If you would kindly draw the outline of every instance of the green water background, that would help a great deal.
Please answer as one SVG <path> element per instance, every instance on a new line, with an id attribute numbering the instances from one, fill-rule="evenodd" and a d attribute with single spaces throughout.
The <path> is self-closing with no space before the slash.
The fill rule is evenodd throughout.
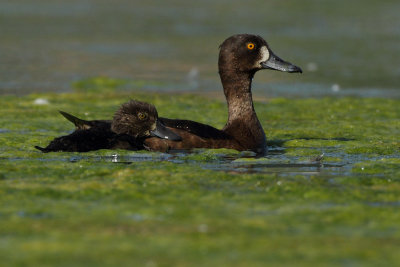
<path id="1" fill-rule="evenodd" d="M 89 77 L 105 76 L 115 78 L 163 82 L 162 86 L 150 86 L 147 90 L 164 91 L 220 92 L 221 88 L 217 71 L 217 57 L 219 44 L 230 35 L 238 33 L 252 33 L 261 35 L 268 41 L 276 54 L 302 67 L 305 73 L 301 76 L 278 73 L 257 74 L 254 89 L 258 96 L 301 96 L 346 95 L 399 97 L 400 51 L 400 2 L 395 0 L 379 1 L 370 0 L 336 1 L 305 0 L 273 1 L 169 1 L 85 0 L 57 1 L 51 0 L 20 0 L 16 1 L 0 1 L 0 35 L 0 93 L 22 94 L 36 92 L 62 92 L 69 91 L 73 82 Z"/>

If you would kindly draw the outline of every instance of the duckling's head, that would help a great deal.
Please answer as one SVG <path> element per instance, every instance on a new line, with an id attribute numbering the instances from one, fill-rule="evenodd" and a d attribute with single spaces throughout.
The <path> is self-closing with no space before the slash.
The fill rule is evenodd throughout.
<path id="1" fill-rule="evenodd" d="M 270 69 L 292 73 L 297 72 L 302 72 L 301 68 L 294 65 L 281 59 L 273 53 L 264 39 L 257 35 L 245 34 L 237 34 L 239 35 L 234 35 L 228 38 L 221 44 L 219 58 L 219 68 L 220 72 L 250 73 L 252 75 L 257 71 L 263 69 Z"/>
<path id="2" fill-rule="evenodd" d="M 158 116 L 156 108 L 152 105 L 147 103 L 134 100 L 130 100 L 130 101 L 124 104 L 118 109 L 114 115 L 111 127 L 112 131 L 119 134 L 127 134 L 135 137 L 150 136 L 150 130 L 155 129 Z"/>
<path id="3" fill-rule="evenodd" d="M 158 119 L 158 114 L 156 109 L 153 105 L 143 102 L 135 100 L 131 100 L 124 104 L 118 109 L 114 115 L 113 120 L 111 126 L 112 131 L 118 134 L 126 134 L 132 136 L 136 138 L 141 137 L 156 136 L 161 138 L 166 139 L 177 141 L 181 140 L 181 137 L 165 127 Z"/>

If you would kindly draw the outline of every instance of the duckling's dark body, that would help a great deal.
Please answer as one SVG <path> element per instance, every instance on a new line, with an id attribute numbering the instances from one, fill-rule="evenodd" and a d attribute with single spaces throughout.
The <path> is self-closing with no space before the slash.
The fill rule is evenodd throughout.
<path id="1" fill-rule="evenodd" d="M 144 149 L 143 144 L 143 138 L 135 138 L 126 134 L 122 135 L 117 134 L 103 127 L 98 128 L 94 127 L 89 129 L 79 129 L 68 135 L 55 138 L 47 147 L 43 148 L 36 146 L 34 147 L 44 152 L 55 152 L 59 151 L 72 152 L 85 152 L 103 149 L 114 149 L 137 150 Z"/>

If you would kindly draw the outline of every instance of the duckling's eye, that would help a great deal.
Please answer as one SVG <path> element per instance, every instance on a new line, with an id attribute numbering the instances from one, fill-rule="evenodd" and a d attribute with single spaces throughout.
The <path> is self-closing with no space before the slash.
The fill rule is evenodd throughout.
<path id="1" fill-rule="evenodd" d="M 142 121 L 147 119 L 148 118 L 148 114 L 144 112 L 139 112 L 138 115 L 139 120 L 143 120 Z"/>
<path id="2" fill-rule="evenodd" d="M 248 43 L 247 45 L 247 49 L 252 50 L 255 48 L 255 44 L 253 43 Z"/>

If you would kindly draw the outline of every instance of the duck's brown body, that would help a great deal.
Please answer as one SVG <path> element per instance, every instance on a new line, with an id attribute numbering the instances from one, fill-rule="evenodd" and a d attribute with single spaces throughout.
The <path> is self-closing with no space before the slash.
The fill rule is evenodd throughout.
<path id="1" fill-rule="evenodd" d="M 174 141 L 152 137 L 144 140 L 145 147 L 153 151 L 162 151 L 164 152 L 172 150 L 179 150 L 195 148 L 227 148 L 239 150 L 246 150 L 246 147 L 237 142 L 237 140 L 225 132 L 210 126 L 192 121 L 186 120 L 176 120 L 164 118 L 160 118 L 160 121 L 169 129 L 181 136 L 182 140 L 180 141 Z"/>
<path id="2" fill-rule="evenodd" d="M 225 148 L 234 149 L 239 151 L 250 150 L 262 155 L 266 150 L 266 141 L 264 131 L 254 131 L 250 128 L 243 125 L 237 121 L 234 121 L 229 127 L 225 127 L 223 130 L 219 130 L 213 127 L 195 122 L 184 120 L 175 120 L 160 118 L 166 127 L 173 131 L 183 138 L 181 141 L 173 141 L 151 137 L 144 140 L 145 147 L 153 151 L 163 151 L 178 150 L 196 148 L 212 148 L 216 149 L 221 148 Z M 187 125 L 191 125 L 188 127 L 176 127 L 176 125 Z M 254 122 L 259 123 L 258 120 Z"/>

